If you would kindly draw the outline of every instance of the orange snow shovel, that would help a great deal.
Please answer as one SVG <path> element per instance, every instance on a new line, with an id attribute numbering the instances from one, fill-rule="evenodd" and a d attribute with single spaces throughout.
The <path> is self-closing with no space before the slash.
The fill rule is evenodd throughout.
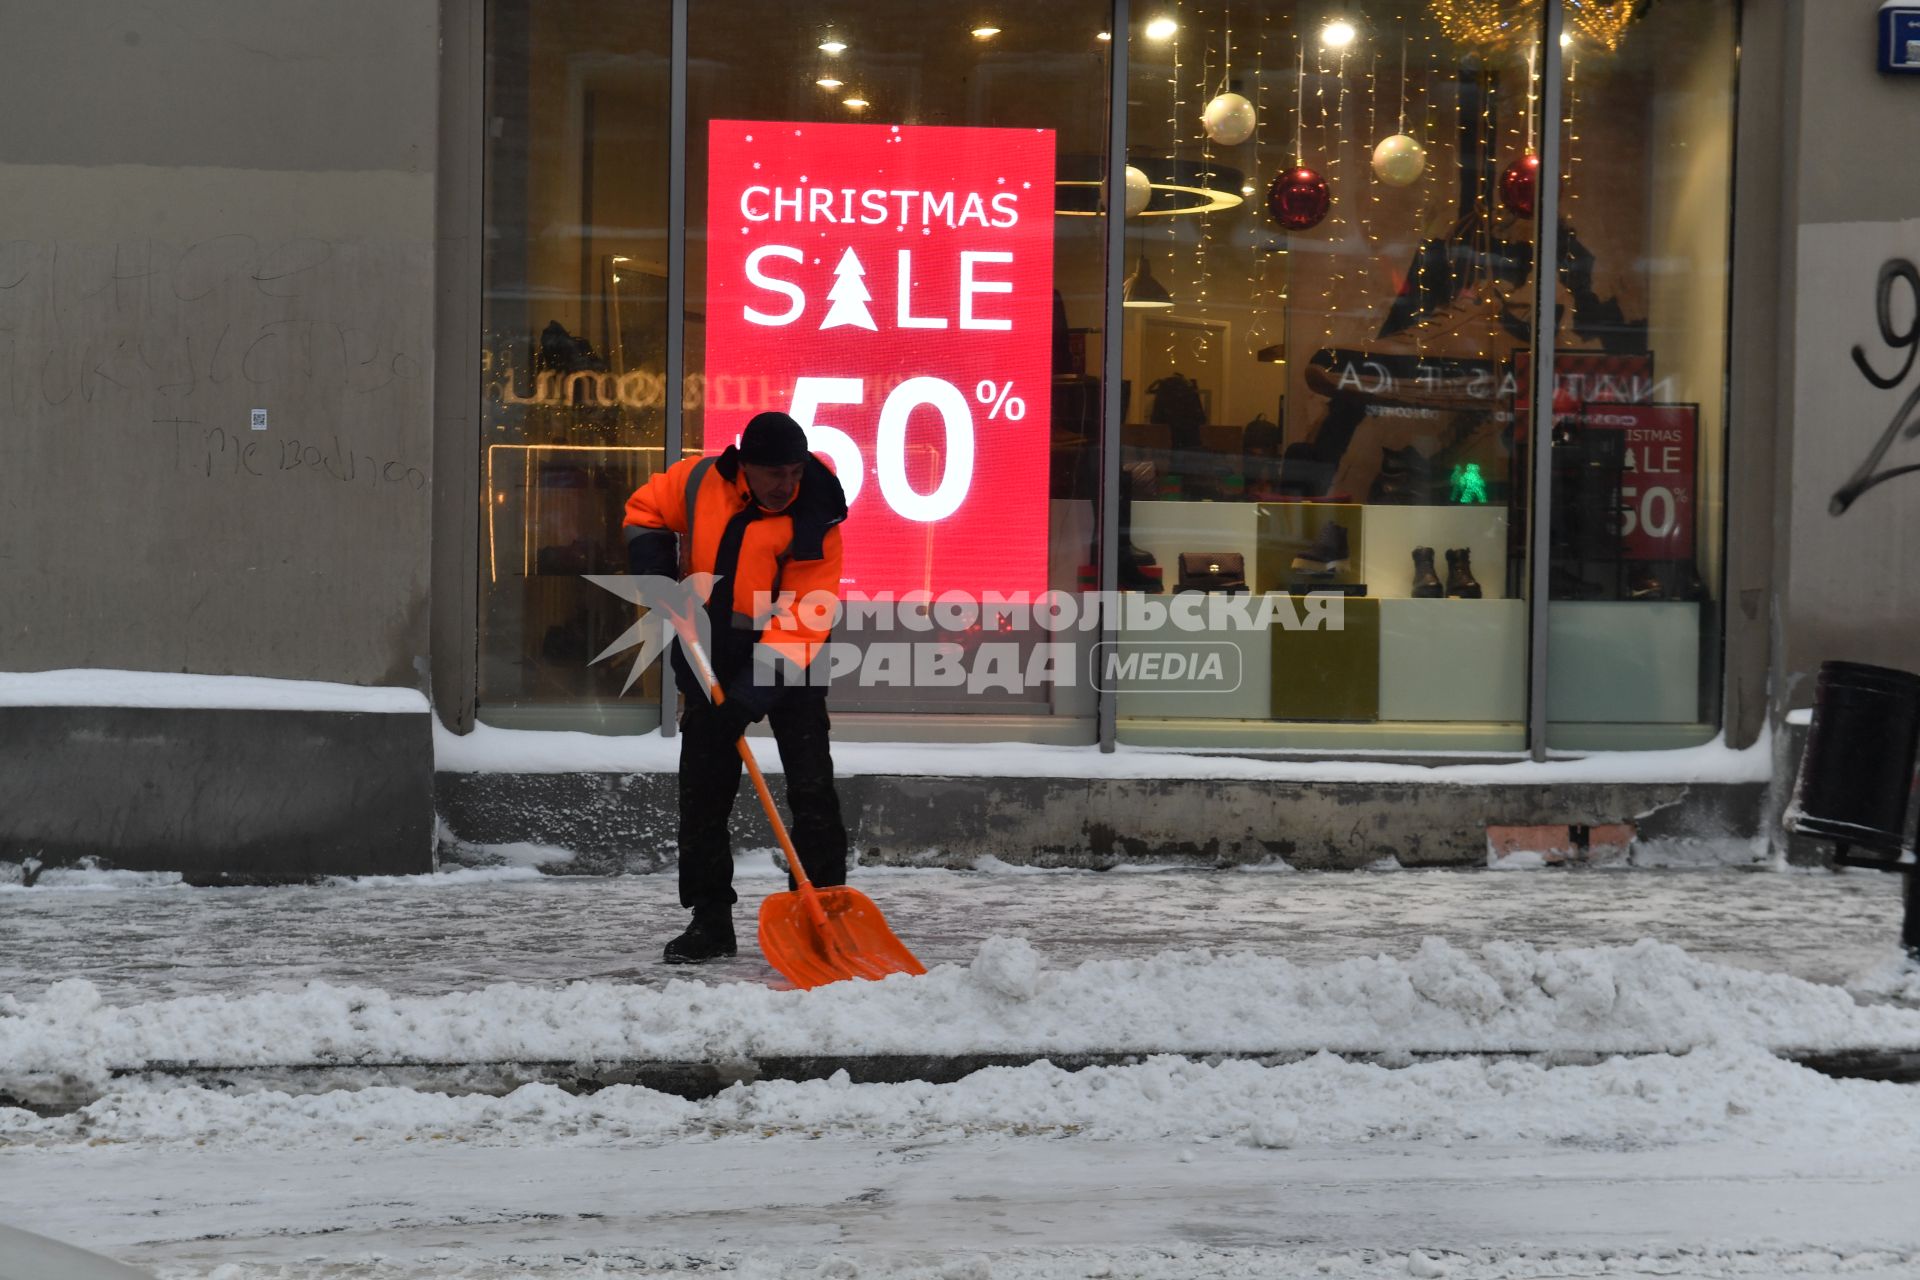
<path id="1" fill-rule="evenodd" d="M 816 888 L 810 881 L 744 734 L 735 743 L 797 884 L 797 891 L 771 893 L 760 906 L 758 938 L 767 961 L 797 987 L 808 989 L 851 978 L 878 980 L 896 972 L 923 976 L 925 968 L 889 928 L 877 906 L 865 894 L 846 886 Z M 726 699 L 691 625 L 676 614 L 673 619 L 684 646 L 716 707 Z"/>

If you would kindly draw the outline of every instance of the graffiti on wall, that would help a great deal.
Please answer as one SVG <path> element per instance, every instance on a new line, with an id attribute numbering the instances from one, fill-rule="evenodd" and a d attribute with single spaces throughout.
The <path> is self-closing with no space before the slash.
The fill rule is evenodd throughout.
<path id="1" fill-rule="evenodd" d="M 1859 371 L 1875 389 L 1890 390 L 1906 384 L 1920 354 L 1920 269 L 1909 259 L 1891 259 L 1881 266 L 1876 287 L 1876 310 L 1881 339 L 1897 361 L 1905 354 L 1896 373 L 1883 376 L 1860 344 L 1853 347 L 1852 358 Z M 1901 475 L 1920 472 L 1920 463 L 1878 470 L 1897 439 L 1920 437 L 1920 379 L 1916 381 L 1863 463 L 1830 500 L 1829 513 L 1836 517 L 1844 514 L 1867 490 Z M 1904 286 L 1906 304 L 1904 326 L 1896 313 L 1897 286 Z"/>

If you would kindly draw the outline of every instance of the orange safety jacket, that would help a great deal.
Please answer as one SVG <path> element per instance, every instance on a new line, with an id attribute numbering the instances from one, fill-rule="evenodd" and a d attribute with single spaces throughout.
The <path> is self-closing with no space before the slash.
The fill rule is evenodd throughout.
<path id="1" fill-rule="evenodd" d="M 624 524 L 628 540 L 678 535 L 680 573 L 705 572 L 719 576 L 708 611 L 715 623 L 715 667 L 723 682 L 737 673 L 755 638 L 779 652 L 787 661 L 807 667 L 822 651 L 832 624 L 818 609 L 778 607 L 781 600 L 817 599 L 822 591 L 839 600 L 843 540 L 837 524 L 847 515 L 844 493 L 836 476 L 816 458 L 809 457 L 794 501 L 781 513 L 766 512 L 755 503 L 733 447 L 716 457 L 686 458 L 646 481 L 626 502 Z"/>

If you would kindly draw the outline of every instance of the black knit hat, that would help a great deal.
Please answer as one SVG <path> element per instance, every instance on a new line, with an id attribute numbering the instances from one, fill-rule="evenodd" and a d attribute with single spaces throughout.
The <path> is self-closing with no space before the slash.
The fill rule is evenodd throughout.
<path id="1" fill-rule="evenodd" d="M 804 462 L 808 456 L 807 439 L 804 429 L 790 416 L 777 410 L 759 413 L 750 420 L 740 438 L 739 459 L 746 463 L 762 466 L 783 466 Z"/>

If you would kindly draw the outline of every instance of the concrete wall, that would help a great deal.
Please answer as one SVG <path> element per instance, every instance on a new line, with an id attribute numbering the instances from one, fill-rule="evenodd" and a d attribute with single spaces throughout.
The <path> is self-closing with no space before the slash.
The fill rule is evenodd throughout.
<path id="1" fill-rule="evenodd" d="M 427 714 L 161 707 L 8 707 L 0 707 L 0 862 L 34 858 L 57 866 L 99 856 L 118 869 L 180 871 L 191 883 L 222 884 L 298 880 L 321 875 L 414 874 L 432 870 L 433 811 L 431 725 Z"/>
<path id="2" fill-rule="evenodd" d="M 7 6 L 6 71 L 0 86 L 0 574 L 0 670 L 98 667 L 265 675 L 426 688 L 438 11 L 432 0 L 168 0 L 16 0 Z M 267 410 L 268 429 L 250 431 L 251 410 Z"/>
<path id="3" fill-rule="evenodd" d="M 1868 492 L 1843 514 L 1831 514 L 1829 502 L 1888 434 L 1895 413 L 1920 384 L 1920 363 L 1893 389 L 1876 388 L 1860 373 L 1851 354 L 1856 345 L 1881 374 L 1897 374 L 1908 354 L 1883 343 L 1876 313 L 1876 283 L 1883 264 L 1897 258 L 1920 264 L 1920 167 L 1909 160 L 1908 134 L 1920 116 L 1920 77 L 1883 77 L 1874 72 L 1876 0 L 1803 0 L 1791 15 L 1799 56 L 1797 121 L 1788 164 L 1788 244 L 1794 293 L 1788 396 L 1792 414 L 1789 443 L 1782 451 L 1780 554 L 1783 646 L 1778 656 L 1775 697 L 1791 707 L 1810 703 L 1813 674 L 1823 660 L 1842 659 L 1920 669 L 1920 474 L 1898 478 Z M 1920 443 L 1894 440 L 1875 470 L 1920 464 Z M 1895 286 L 1892 321 L 1896 333 L 1916 325 L 1913 292 Z"/>
<path id="4" fill-rule="evenodd" d="M 1392 859 L 1407 867 L 1475 867 L 1487 865 L 1489 826 L 1632 822 L 1637 826 L 1632 865 L 1751 865 L 1761 858 L 1766 785 L 1669 783 L 1387 787 L 1374 784 L 1199 780 L 908 777 L 855 775 L 839 780 L 853 850 L 860 864 L 972 867 L 988 856 L 1018 865 L 1099 869 L 1167 861 L 1196 866 L 1235 866 L 1280 859 L 1299 869 L 1354 870 Z M 434 783 L 446 843 L 441 856 L 462 861 L 485 847 L 526 842 L 571 851 L 564 873 L 653 872 L 675 866 L 675 780 L 670 774 L 438 774 Z M 744 797 L 733 809 L 736 849 L 772 848 L 776 842 L 758 806 Z"/>

